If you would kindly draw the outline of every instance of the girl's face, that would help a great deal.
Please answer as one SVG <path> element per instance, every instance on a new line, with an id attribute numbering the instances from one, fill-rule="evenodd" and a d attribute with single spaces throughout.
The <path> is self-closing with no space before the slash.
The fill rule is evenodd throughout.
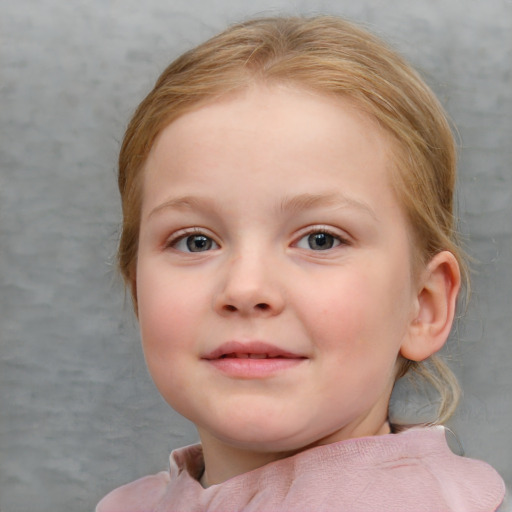
<path id="1" fill-rule="evenodd" d="M 385 432 L 389 396 L 394 382 L 397 357 L 418 309 L 406 219 L 389 183 L 390 142 L 376 124 L 347 100 L 335 99 L 284 86 L 260 86 L 184 115 L 165 129 L 155 144 L 146 165 L 136 282 L 139 316 L 146 362 L 157 387 L 170 405 L 197 425 L 203 443 L 214 442 L 252 451 L 288 452 L 312 445 Z"/>

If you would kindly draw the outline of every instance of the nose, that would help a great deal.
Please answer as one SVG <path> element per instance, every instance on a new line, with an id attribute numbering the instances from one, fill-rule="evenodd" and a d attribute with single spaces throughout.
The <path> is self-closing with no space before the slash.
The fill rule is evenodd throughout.
<path id="1" fill-rule="evenodd" d="M 220 314 L 226 316 L 236 315 L 243 316 L 274 316 L 280 313 L 286 304 L 282 287 L 282 279 L 278 278 L 279 272 L 269 259 L 252 251 L 242 255 L 238 255 L 226 263 L 221 275 L 219 289 L 214 299 L 214 309 Z"/>

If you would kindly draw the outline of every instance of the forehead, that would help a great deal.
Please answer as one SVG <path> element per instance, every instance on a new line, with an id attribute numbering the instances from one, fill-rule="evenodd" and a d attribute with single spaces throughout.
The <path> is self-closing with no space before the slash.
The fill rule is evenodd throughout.
<path id="1" fill-rule="evenodd" d="M 241 218 L 248 212 L 261 212 L 262 206 L 270 212 L 279 212 L 284 204 L 318 207 L 322 205 L 358 205 L 375 217 L 394 217 L 403 226 L 403 215 L 390 183 L 390 139 L 374 120 L 347 98 L 335 98 L 287 86 L 277 87 L 256 87 L 205 105 L 180 117 L 163 130 L 152 149 L 146 165 L 142 206 L 142 219 L 165 205 L 184 206 L 197 205 L 207 197 L 210 210 L 229 211 Z"/>
<path id="2" fill-rule="evenodd" d="M 359 165 L 364 165 L 366 157 L 372 159 L 379 154 L 383 160 L 389 161 L 391 154 L 392 139 L 371 115 L 364 112 L 355 101 L 347 97 L 324 94 L 294 85 L 280 83 L 268 85 L 256 83 L 236 92 L 199 105 L 194 110 L 186 112 L 171 123 L 157 137 L 150 152 L 145 168 L 150 174 L 158 166 L 156 162 L 167 154 L 172 156 L 175 164 L 191 156 L 205 156 L 202 152 L 209 150 L 213 153 L 230 153 L 234 158 L 237 146 L 244 145 L 247 151 L 257 146 L 257 160 L 263 162 L 278 153 L 290 152 L 297 158 L 310 154 L 317 160 L 326 160 L 337 157 L 336 153 L 344 152 L 357 156 Z"/>

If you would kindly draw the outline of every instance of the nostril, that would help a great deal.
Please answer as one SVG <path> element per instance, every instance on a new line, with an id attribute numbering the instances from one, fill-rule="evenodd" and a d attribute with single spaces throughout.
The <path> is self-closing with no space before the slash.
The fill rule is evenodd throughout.
<path id="1" fill-rule="evenodd" d="M 238 307 L 231 304 L 226 304 L 222 306 L 222 310 L 226 312 L 236 312 L 240 311 L 242 314 L 245 310 L 245 307 L 238 308 Z M 265 312 L 271 310 L 271 306 L 267 303 L 257 303 L 256 305 L 255 303 L 253 310 Z M 251 309 L 250 307 L 249 310 Z"/>

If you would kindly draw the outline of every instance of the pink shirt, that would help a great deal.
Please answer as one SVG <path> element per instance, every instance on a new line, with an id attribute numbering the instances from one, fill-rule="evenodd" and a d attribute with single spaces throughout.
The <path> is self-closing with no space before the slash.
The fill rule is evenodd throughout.
<path id="1" fill-rule="evenodd" d="M 203 469 L 203 460 L 200 444 L 173 451 L 170 461 L 170 470 L 140 479 L 113 491 L 99 503 L 96 512 L 242 512 L 314 512 L 376 512 L 413 512 L 431 511 L 490 512 L 496 510 L 503 501 L 505 490 L 504 482 L 494 469 L 483 462 L 454 455 L 446 444 L 444 427 L 413 428 L 401 433 L 347 440 L 313 448 L 230 479 L 223 483 L 204 489 L 196 479 Z"/>

